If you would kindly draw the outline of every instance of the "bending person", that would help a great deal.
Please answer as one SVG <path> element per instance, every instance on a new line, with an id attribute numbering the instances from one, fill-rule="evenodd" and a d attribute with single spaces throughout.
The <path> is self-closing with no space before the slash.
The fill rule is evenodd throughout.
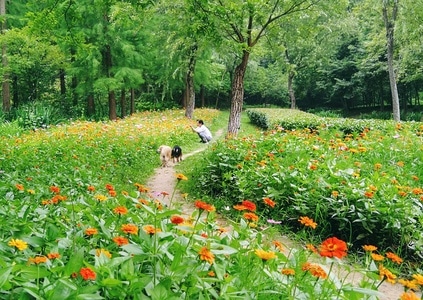
<path id="1" fill-rule="evenodd" d="M 207 143 L 211 141 L 212 139 L 212 135 L 210 131 L 204 124 L 203 120 L 197 120 L 197 126 L 195 129 L 192 125 L 191 128 L 192 130 L 197 133 L 201 140 L 200 142 L 205 143 Z"/>

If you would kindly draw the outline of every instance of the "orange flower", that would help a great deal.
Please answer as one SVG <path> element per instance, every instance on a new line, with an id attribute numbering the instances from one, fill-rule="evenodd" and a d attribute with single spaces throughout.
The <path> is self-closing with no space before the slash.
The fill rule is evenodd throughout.
<path id="1" fill-rule="evenodd" d="M 24 190 L 24 186 L 21 184 L 16 184 L 15 186 L 19 191 L 23 191 Z"/>
<path id="2" fill-rule="evenodd" d="M 246 210 L 246 207 L 242 205 L 238 204 L 233 206 L 234 209 L 239 211 Z"/>
<path id="3" fill-rule="evenodd" d="M 303 272 L 304 271 L 308 271 L 314 276 L 319 278 L 326 279 L 328 275 L 327 274 L 322 268 L 320 265 L 310 263 L 306 262 L 302 267 Z"/>
<path id="4" fill-rule="evenodd" d="M 89 236 L 93 235 L 98 233 L 98 230 L 95 228 L 88 228 L 85 230 L 85 234 Z"/>
<path id="5" fill-rule="evenodd" d="M 265 251 L 260 249 L 256 249 L 255 252 L 255 253 L 262 261 L 266 261 L 277 257 L 274 252 L 270 251 Z"/>
<path id="6" fill-rule="evenodd" d="M 114 213 L 119 214 L 117 215 L 122 215 L 127 214 L 128 211 L 126 207 L 120 206 L 117 207 L 113 209 Z"/>
<path id="7" fill-rule="evenodd" d="M 384 260 L 384 256 L 374 253 L 371 253 L 371 258 L 375 261 L 382 261 Z"/>
<path id="8" fill-rule="evenodd" d="M 36 256 L 35 258 L 31 258 L 31 256 L 28 260 L 29 263 L 39 264 L 42 263 L 46 263 L 47 261 L 47 257 L 45 256 Z"/>
<path id="9" fill-rule="evenodd" d="M 259 218 L 257 215 L 251 212 L 245 212 L 247 213 L 243 213 L 245 214 L 243 215 L 246 220 L 251 220 L 249 221 L 257 222 Z"/>
<path id="10" fill-rule="evenodd" d="M 295 270 L 290 268 L 285 268 L 281 270 L 281 273 L 285 275 L 295 275 Z"/>
<path id="11" fill-rule="evenodd" d="M 138 233 L 138 227 L 136 225 L 132 224 L 123 224 L 121 227 L 121 229 L 124 233 L 129 234 L 137 235 L 136 234 Z"/>
<path id="12" fill-rule="evenodd" d="M 306 244 L 306 249 L 312 252 L 317 254 L 318 252 L 318 251 L 314 245 L 312 244 Z"/>
<path id="13" fill-rule="evenodd" d="M 95 280 L 96 278 L 96 273 L 91 269 L 87 267 L 85 268 L 81 268 L 79 273 L 83 278 L 85 280 Z"/>
<path id="14" fill-rule="evenodd" d="M 60 192 L 60 188 L 56 186 L 50 186 L 50 191 L 55 194 L 61 193 Z"/>
<path id="15" fill-rule="evenodd" d="M 129 242 L 127 238 L 119 236 L 117 236 L 112 239 L 118 246 L 122 246 L 128 244 Z"/>
<path id="16" fill-rule="evenodd" d="M 213 264 L 215 255 L 205 246 L 201 248 L 199 252 L 200 260 L 206 261 L 210 263 L 211 264 Z"/>
<path id="17" fill-rule="evenodd" d="M 335 190 L 333 191 L 332 191 L 331 195 L 335 198 L 337 198 L 339 196 L 339 192 Z"/>
<path id="18" fill-rule="evenodd" d="M 326 257 L 333 257 L 342 258 L 347 255 L 347 244 L 343 241 L 335 237 L 333 237 L 326 239 L 320 246 L 320 255 Z"/>
<path id="19" fill-rule="evenodd" d="M 48 254 L 47 255 L 48 259 L 49 259 L 51 260 L 60 258 L 60 254 L 58 253 L 53 252 Z"/>
<path id="20" fill-rule="evenodd" d="M 380 278 L 382 281 L 385 277 L 387 281 L 393 284 L 395 284 L 396 275 L 395 275 L 387 269 L 381 264 L 379 266 L 379 272 Z"/>
<path id="21" fill-rule="evenodd" d="M 185 220 L 184 218 L 178 215 L 173 215 L 170 219 L 171 223 L 174 224 L 178 225 L 179 224 L 183 223 Z"/>
<path id="22" fill-rule="evenodd" d="M 401 264 L 403 261 L 400 257 L 395 254 L 391 252 L 387 252 L 386 255 L 387 258 L 391 259 L 394 263 Z"/>
<path id="23" fill-rule="evenodd" d="M 94 192 L 95 191 L 95 187 L 91 185 L 87 187 L 87 190 L 91 192 Z"/>
<path id="24" fill-rule="evenodd" d="M 276 202 L 275 202 L 269 198 L 267 197 L 266 196 L 263 200 L 265 204 L 271 207 L 272 208 L 274 208 L 276 204 Z"/>
<path id="25" fill-rule="evenodd" d="M 318 224 L 314 222 L 314 220 L 306 216 L 302 216 L 304 217 L 300 217 L 298 221 L 302 224 L 308 227 L 310 227 L 314 229 L 315 229 L 317 225 Z"/>
<path id="26" fill-rule="evenodd" d="M 280 251 L 282 252 L 284 249 L 282 243 L 276 240 L 272 241 L 272 243 L 275 247 L 276 248 Z"/>
<path id="27" fill-rule="evenodd" d="M 114 185 L 108 184 L 107 183 L 105 187 L 108 191 L 115 190 L 113 186 Z"/>
<path id="28" fill-rule="evenodd" d="M 214 271 L 209 271 L 208 274 L 208 276 L 213 277 L 217 276 L 216 275 Z"/>
<path id="29" fill-rule="evenodd" d="M 421 298 L 417 296 L 414 292 L 410 291 L 406 292 L 405 291 L 402 295 L 401 293 L 400 300 L 420 300 Z"/>
<path id="30" fill-rule="evenodd" d="M 364 194 L 365 197 L 368 198 L 373 198 L 374 196 L 374 192 L 370 191 L 366 191 Z"/>
<path id="31" fill-rule="evenodd" d="M 377 247 L 372 245 L 364 245 L 361 247 L 365 250 L 363 251 L 372 252 L 377 250 Z"/>
<path id="32" fill-rule="evenodd" d="M 111 197 L 115 197 L 117 194 L 115 190 L 109 190 L 108 192 Z"/>
<path id="33" fill-rule="evenodd" d="M 398 282 L 399 283 L 401 284 L 408 289 L 417 290 L 419 289 L 417 288 L 419 288 L 416 280 L 409 280 L 403 279 L 399 279 Z"/>
<path id="34" fill-rule="evenodd" d="M 212 212 L 215 211 L 215 207 L 212 205 L 211 205 L 199 200 L 195 201 L 195 207 L 201 210 L 204 210 L 208 212 Z"/>
<path id="35" fill-rule="evenodd" d="M 152 225 L 145 225 L 144 227 L 143 225 L 143 230 L 148 234 L 152 235 L 157 233 L 162 231 L 161 230 L 160 228 L 156 228 Z"/>
<path id="36" fill-rule="evenodd" d="M 135 183 L 135 187 L 136 186 L 138 191 L 142 193 L 146 193 L 150 190 L 149 189 L 138 183 Z"/>

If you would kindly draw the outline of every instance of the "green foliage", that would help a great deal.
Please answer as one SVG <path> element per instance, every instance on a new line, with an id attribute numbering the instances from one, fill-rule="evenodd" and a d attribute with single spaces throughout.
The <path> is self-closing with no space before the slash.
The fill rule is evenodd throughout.
<path id="1" fill-rule="evenodd" d="M 13 115 L 14 114 L 17 121 L 18 125 L 24 129 L 30 129 L 35 130 L 41 128 L 45 129 L 51 125 L 57 124 L 61 121 L 59 111 L 52 106 L 47 106 L 42 103 L 35 103 L 33 104 L 28 104 L 24 106 L 21 106 L 13 111 Z"/>

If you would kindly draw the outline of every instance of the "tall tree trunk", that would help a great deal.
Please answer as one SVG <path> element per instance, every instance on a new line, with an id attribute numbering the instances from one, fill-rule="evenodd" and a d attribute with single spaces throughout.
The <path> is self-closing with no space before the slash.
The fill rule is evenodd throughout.
<path id="1" fill-rule="evenodd" d="M 126 115 L 126 110 L 125 93 L 125 89 L 121 89 L 120 106 L 121 104 L 121 118 L 123 119 Z"/>
<path id="2" fill-rule="evenodd" d="M 293 86 L 293 81 L 295 74 L 295 72 L 291 70 L 288 75 L 288 91 L 291 105 L 291 109 L 296 109 L 296 100 L 294 91 Z"/>
<path id="3" fill-rule="evenodd" d="M 6 71 L 3 76 L 2 83 L 2 95 L 3 101 L 2 106 L 3 112 L 9 112 L 11 107 L 10 94 L 10 82 L 9 73 Z M 1 25 L 1 34 L 3 34 L 7 27 L 5 15 L 6 15 L 6 0 L 0 0 L 0 15 L 2 16 L 3 20 L 2 24 Z M 7 53 L 7 46 L 5 43 L 2 47 L 2 64 L 3 68 L 7 70 L 8 66 Z"/>
<path id="4" fill-rule="evenodd" d="M 395 23 L 397 15 L 398 9 L 398 0 L 383 0 L 383 17 L 385 25 L 386 32 L 387 46 L 387 52 L 388 68 L 390 84 L 392 100 L 393 112 L 393 117 L 395 121 L 400 122 L 400 106 L 398 93 L 396 80 L 396 76 L 394 66 L 394 57 L 393 59 L 394 51 L 394 35 Z M 389 2 L 393 2 L 392 12 L 389 17 L 388 10 Z"/>
<path id="5" fill-rule="evenodd" d="M 190 119 L 193 117 L 194 110 L 195 106 L 195 97 L 194 76 L 196 60 L 196 52 L 198 48 L 196 44 L 195 44 L 191 47 L 190 52 L 190 56 L 187 74 L 186 75 L 186 91 L 185 95 L 186 97 L 185 116 Z"/>
<path id="6" fill-rule="evenodd" d="M 95 113 L 95 106 L 94 97 L 92 93 L 90 93 L 87 98 L 87 115 L 89 116 L 93 116 Z"/>
<path id="7" fill-rule="evenodd" d="M 243 106 L 244 90 L 244 79 L 245 73 L 247 66 L 250 52 L 244 50 L 241 62 L 235 69 L 231 90 L 231 106 L 229 119 L 228 126 L 228 131 L 227 136 L 229 137 L 237 135 L 240 127 L 241 115 Z"/>
<path id="8" fill-rule="evenodd" d="M 109 91 L 108 95 L 109 111 L 109 120 L 116 120 L 117 118 L 116 101 L 115 92 L 113 91 Z"/>
<path id="9" fill-rule="evenodd" d="M 205 86 L 202 84 L 201 83 L 200 90 L 200 97 L 201 107 L 205 107 L 206 106 L 205 103 Z"/>
<path id="10" fill-rule="evenodd" d="M 131 115 L 135 113 L 135 93 L 134 88 L 131 88 L 130 91 L 130 113 Z"/>

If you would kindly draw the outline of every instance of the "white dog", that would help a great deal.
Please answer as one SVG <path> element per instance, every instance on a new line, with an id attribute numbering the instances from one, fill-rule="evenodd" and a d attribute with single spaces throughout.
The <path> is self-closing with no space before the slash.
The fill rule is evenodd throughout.
<path id="1" fill-rule="evenodd" d="M 158 148 L 157 152 L 160 154 L 161 163 L 162 162 L 161 166 L 163 167 L 167 167 L 169 162 L 172 158 L 172 149 L 170 146 L 162 145 Z"/>

